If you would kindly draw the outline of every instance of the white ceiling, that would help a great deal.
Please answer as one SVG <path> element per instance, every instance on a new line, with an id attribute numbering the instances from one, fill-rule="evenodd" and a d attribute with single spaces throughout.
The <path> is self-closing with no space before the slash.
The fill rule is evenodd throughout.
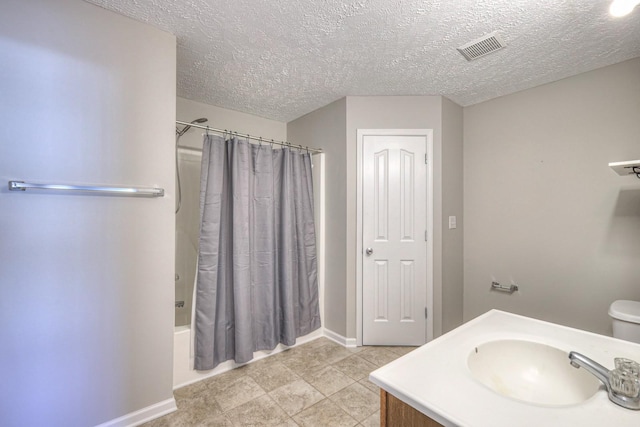
<path id="1" fill-rule="evenodd" d="M 640 56 L 640 6 L 628 17 L 614 19 L 608 15 L 609 0 L 326 0 L 86 0 L 175 34 L 178 41 L 178 96 L 285 122 L 290 121 L 346 95 L 442 95 L 463 106 L 469 105 Z M 457 47 L 497 29 L 507 45 L 504 49 L 470 63 L 457 52 Z"/>

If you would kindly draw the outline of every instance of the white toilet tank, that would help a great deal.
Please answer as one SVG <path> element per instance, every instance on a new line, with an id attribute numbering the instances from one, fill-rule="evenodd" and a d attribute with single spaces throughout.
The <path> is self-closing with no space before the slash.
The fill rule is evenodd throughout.
<path id="1" fill-rule="evenodd" d="M 613 323 L 613 335 L 614 337 L 637 343 L 640 343 L 640 302 L 627 300 L 619 300 L 612 303 L 609 309 L 609 315 L 611 316 Z"/>

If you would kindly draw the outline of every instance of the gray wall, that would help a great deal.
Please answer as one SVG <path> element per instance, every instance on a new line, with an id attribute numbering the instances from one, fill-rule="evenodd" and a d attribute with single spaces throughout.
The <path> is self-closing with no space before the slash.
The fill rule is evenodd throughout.
<path id="1" fill-rule="evenodd" d="M 611 334 L 607 308 L 616 299 L 640 299 L 640 180 L 634 177 L 618 177 L 608 166 L 608 162 L 640 159 L 640 58 L 629 61 L 479 104 L 464 109 L 464 200 L 465 222 L 464 258 L 464 317 L 466 321 L 494 307 L 603 334 Z M 508 285 L 513 280 L 521 290 L 511 296 L 489 291 L 492 279 Z"/>
<path id="2" fill-rule="evenodd" d="M 288 123 L 288 137 L 290 141 L 323 148 L 327 154 L 327 227 L 326 231 L 327 246 L 325 327 L 350 339 L 357 336 L 356 266 L 357 144 L 357 129 L 421 128 L 434 129 L 434 314 L 434 332 L 436 336 L 442 334 L 444 318 L 447 330 L 460 324 L 462 319 L 462 230 L 443 230 L 443 208 L 450 215 L 456 215 L 462 224 L 462 108 L 438 96 L 349 96 Z M 443 137 L 452 145 L 443 151 Z M 446 301 L 442 289 L 451 285 L 452 289 L 446 291 Z"/>
<path id="3" fill-rule="evenodd" d="M 347 201 L 346 209 L 347 219 L 347 323 L 347 337 L 356 337 L 356 284 L 356 251 L 357 241 L 356 237 L 357 148 L 357 129 L 406 129 L 418 128 L 433 129 L 434 157 L 434 269 L 434 336 L 440 335 L 442 328 L 441 320 L 442 282 L 442 228 L 437 225 L 442 223 L 442 130 L 442 98 L 438 96 L 359 96 L 357 97 L 347 97 Z"/>
<path id="4" fill-rule="evenodd" d="M 442 227 L 442 332 L 446 333 L 463 323 L 463 246 L 464 227 L 463 208 L 463 108 L 443 96 L 442 101 Z M 456 216 L 457 228 L 448 229 L 449 216 Z"/>
<path id="5" fill-rule="evenodd" d="M 172 397 L 174 220 L 173 123 L 175 116 L 175 37 L 79 0 L 3 0 L 0 16 L 0 94 L 0 115 L 5 123 L 0 129 L 0 319 L 2 323 L 0 361 L 3 385 L 0 389 L 1 424 L 5 426 L 45 425 L 88 426 L 100 424 Z M 157 199 L 7 192 L 7 181 L 14 179 L 46 183 L 134 185 L 165 187 L 167 196 Z"/>
<path id="6" fill-rule="evenodd" d="M 347 219 L 345 213 L 347 194 L 347 170 L 345 141 L 346 137 L 346 99 L 343 98 L 287 124 L 287 138 L 291 142 L 322 149 L 326 155 L 326 178 L 325 183 L 326 205 L 326 221 L 325 226 L 327 262 L 325 264 L 325 300 L 324 327 L 343 336 L 347 336 L 347 308 L 345 295 L 347 279 L 347 247 L 345 239 L 347 232 Z"/>

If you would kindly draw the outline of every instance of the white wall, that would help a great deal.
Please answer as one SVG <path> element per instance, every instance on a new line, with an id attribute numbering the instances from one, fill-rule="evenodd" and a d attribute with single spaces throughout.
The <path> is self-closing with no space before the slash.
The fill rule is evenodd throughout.
<path id="1" fill-rule="evenodd" d="M 606 309 L 616 299 L 640 299 L 640 180 L 634 177 L 618 177 L 608 166 L 608 162 L 640 159 L 640 59 L 635 59 L 469 107 L 464 109 L 464 198 L 465 224 L 464 259 L 464 317 L 466 321 L 493 307 L 603 334 L 612 333 Z M 492 279 L 508 285 L 513 280 L 521 290 L 511 296 L 489 291 Z"/>
<path id="2" fill-rule="evenodd" d="M 287 139 L 287 127 L 286 123 L 268 119 L 249 114 L 223 108 L 202 103 L 184 98 L 177 97 L 177 120 L 188 122 L 198 118 L 204 117 L 208 119 L 207 123 L 202 123 L 203 126 L 209 126 L 213 128 L 224 129 L 265 138 L 283 141 Z M 202 136 L 205 131 L 201 129 L 191 128 L 180 140 L 180 145 L 201 149 L 202 147 Z"/>
<path id="3" fill-rule="evenodd" d="M 4 124 L 0 128 L 0 297 L 2 387 L 0 391 L 2 426 L 89 426 L 99 424 L 163 401 L 172 400 L 172 378 L 174 225 L 173 122 L 175 115 L 175 37 L 78 0 L 3 0 L 0 16 L 0 114 Z M 50 183 L 133 185 L 164 187 L 168 196 L 156 199 L 8 192 L 6 182 L 13 179 Z"/>

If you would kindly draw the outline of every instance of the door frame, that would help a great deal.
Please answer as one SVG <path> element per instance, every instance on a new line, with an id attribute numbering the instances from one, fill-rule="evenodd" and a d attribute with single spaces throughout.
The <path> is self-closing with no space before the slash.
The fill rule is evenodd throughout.
<path id="1" fill-rule="evenodd" d="M 433 340 L 433 321 L 434 317 L 433 298 L 434 277 L 433 260 L 433 222 L 434 208 L 433 185 L 433 129 L 357 129 L 357 199 L 356 214 L 357 218 L 356 257 L 356 282 L 357 286 L 356 293 L 356 321 L 357 346 L 362 346 L 363 336 L 363 239 L 363 146 L 365 136 L 426 136 L 427 170 L 427 184 L 426 193 L 427 206 L 426 210 L 427 238 L 427 276 L 426 291 L 428 315 L 426 321 L 426 332 L 425 343 Z"/>

